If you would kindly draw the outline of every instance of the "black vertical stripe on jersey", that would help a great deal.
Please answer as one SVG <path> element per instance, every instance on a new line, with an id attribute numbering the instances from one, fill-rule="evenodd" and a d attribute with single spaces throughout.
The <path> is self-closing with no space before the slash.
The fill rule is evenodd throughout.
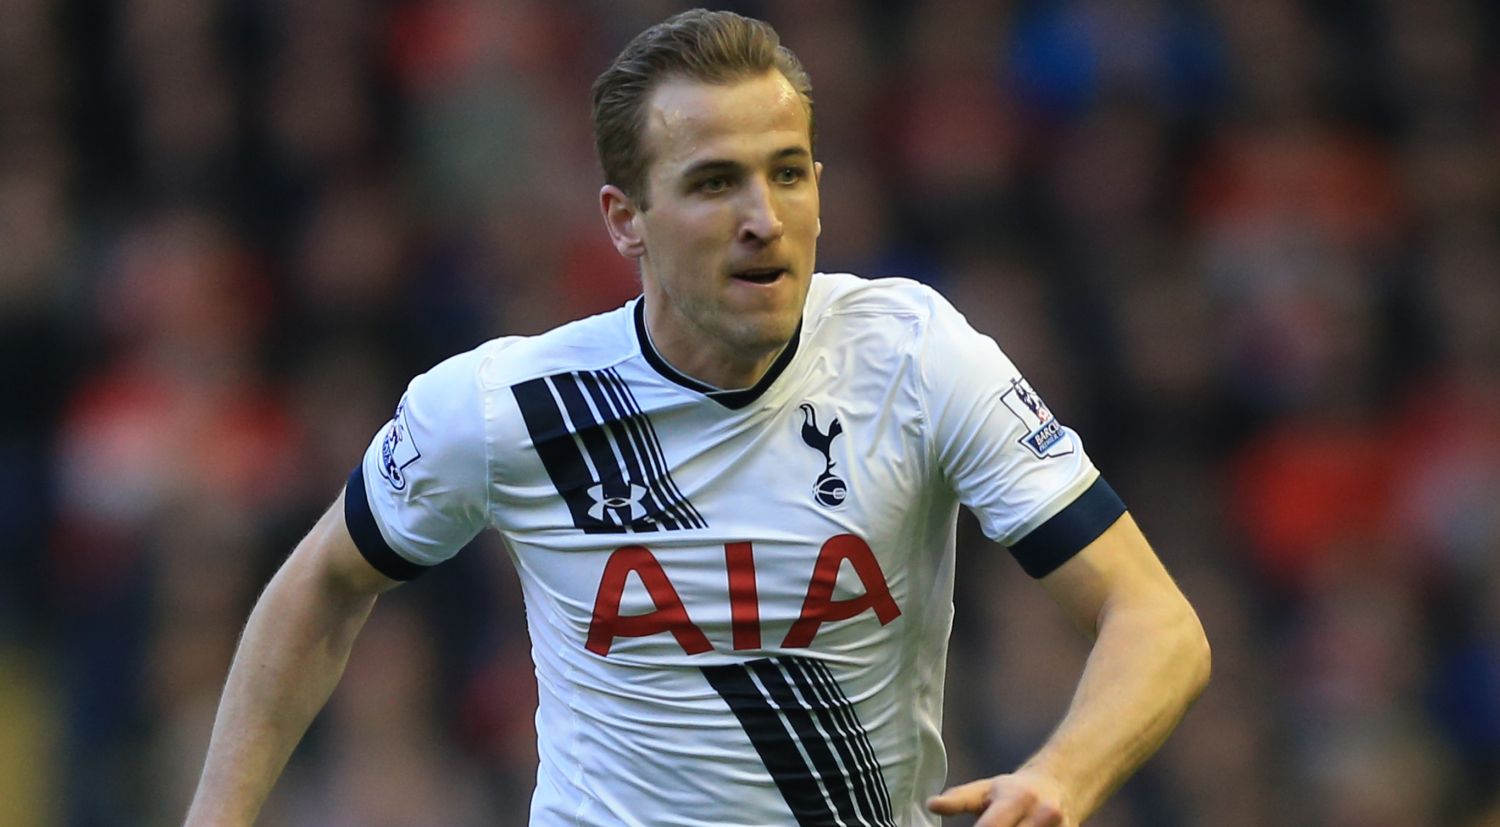
<path id="1" fill-rule="evenodd" d="M 626 420 L 640 440 L 643 458 L 654 479 L 660 480 L 663 491 L 673 506 L 673 512 L 689 527 L 706 527 L 706 522 L 676 486 L 667 469 L 665 461 L 651 421 L 641 410 L 629 389 L 617 372 L 612 369 L 599 374 L 612 398 L 626 415 Z"/>
<path id="2" fill-rule="evenodd" d="M 597 374 L 602 390 L 619 413 L 623 424 L 634 440 L 643 463 L 652 479 L 658 482 L 673 515 L 689 528 L 706 527 L 706 522 L 676 486 L 660 453 L 651 421 L 639 408 L 625 383 L 614 369 Z"/>
<path id="3" fill-rule="evenodd" d="M 729 706 L 752 743 L 800 827 L 834 827 L 837 823 L 835 815 L 781 717 L 762 692 L 746 667 L 742 663 L 700 667 L 708 681 Z"/>
<path id="4" fill-rule="evenodd" d="M 609 431 L 625 465 L 627 482 L 641 483 L 648 493 L 642 500 L 649 500 L 645 510 L 669 530 L 680 528 L 681 515 L 674 512 L 669 497 L 665 496 L 656 477 L 647 471 L 641 459 L 637 437 L 630 431 L 629 414 L 611 401 L 600 385 L 600 378 L 593 373 L 579 372 L 578 377 L 579 383 L 589 395 Z"/>
<path id="5" fill-rule="evenodd" d="M 857 808 L 849 783 L 851 777 L 858 773 L 854 766 L 841 768 L 830 747 L 829 739 L 835 730 L 825 728 L 825 732 L 820 732 L 811 712 L 814 702 L 811 696 L 804 694 L 804 700 L 799 700 L 783 673 L 779 662 L 763 658 L 746 664 L 759 678 L 783 716 L 791 725 L 804 751 L 811 762 L 842 822 L 847 825 L 858 824 L 870 824 L 871 820 Z M 796 658 L 779 659 L 783 664 Z"/>
<path id="6" fill-rule="evenodd" d="M 872 781 L 872 769 L 867 758 L 853 742 L 861 734 L 850 728 L 844 718 L 834 709 L 839 704 L 818 683 L 811 673 L 813 668 L 802 658 L 792 658 L 787 665 L 789 676 L 800 692 L 809 700 L 821 726 L 828 733 L 850 780 L 861 815 L 870 824 L 885 824 L 877 792 Z"/>
<path id="7" fill-rule="evenodd" d="M 881 766 L 865 731 L 848 699 L 844 696 L 826 663 L 806 658 L 790 658 L 789 671 L 800 690 L 816 700 L 819 719 L 828 731 L 837 733 L 834 743 L 845 765 L 855 775 L 850 779 L 858 799 L 870 815 L 870 823 L 894 827 L 895 823 L 888 792 Z"/>
<path id="8" fill-rule="evenodd" d="M 687 512 L 689 527 L 707 528 L 707 522 L 678 488 L 667 470 L 663 451 L 651 421 L 642 411 L 628 386 L 615 370 L 611 369 L 603 373 L 610 379 L 610 384 L 619 395 L 622 402 L 632 415 L 633 420 L 641 424 L 648 455 L 667 491 Z"/>
<path id="9" fill-rule="evenodd" d="M 602 422 L 605 412 L 601 410 L 598 416 L 590 409 L 580 389 L 578 376 L 574 374 L 560 374 L 550 377 L 572 423 L 572 428 L 587 452 L 595 471 L 595 483 L 621 479 L 626 486 L 637 480 L 631 479 L 621 461 L 612 448 Z M 633 521 L 628 507 L 613 509 L 619 523 L 628 529 L 656 531 L 656 524 L 649 521 Z M 600 508 L 609 508 L 601 503 Z"/>
<path id="10" fill-rule="evenodd" d="M 871 780 L 881 804 L 883 813 L 888 822 L 894 823 L 887 785 L 883 775 L 883 770 L 866 731 L 856 715 L 853 705 L 844 694 L 841 687 L 824 662 L 807 660 L 812 667 L 812 671 L 819 682 L 837 701 L 834 708 L 857 735 L 853 742 L 856 749 L 866 756 L 869 766 L 873 767 Z"/>
<path id="11" fill-rule="evenodd" d="M 620 463 L 615 456 L 601 426 L 584 400 L 573 374 L 559 374 L 548 377 L 561 401 L 572 431 L 582 445 L 593 468 L 592 480 L 595 485 L 611 478 L 624 476 Z M 613 509 L 621 525 L 630 523 L 629 514 L 619 515 L 619 509 Z M 608 507 L 597 501 L 591 504 L 603 508 Z"/>
<path id="12" fill-rule="evenodd" d="M 568 507 L 575 525 L 588 533 L 618 533 L 631 530 L 648 531 L 707 527 L 707 523 L 676 486 L 665 464 L 655 430 L 615 371 L 600 373 L 569 373 L 534 379 L 517 384 L 512 389 L 537 452 L 549 476 Z M 588 489 L 613 480 L 646 488 L 641 505 L 650 519 L 631 520 L 627 508 L 614 509 L 618 523 L 594 517 L 589 510 L 599 505 Z M 585 392 L 594 400 L 591 410 Z"/>
<path id="13" fill-rule="evenodd" d="M 519 383 L 511 388 L 537 453 L 555 487 L 563 498 L 572 516 L 575 525 L 588 533 L 612 533 L 623 530 L 594 518 L 588 513 L 592 502 L 586 490 L 596 482 L 590 473 L 572 433 L 563 419 L 561 410 L 544 377 Z"/>

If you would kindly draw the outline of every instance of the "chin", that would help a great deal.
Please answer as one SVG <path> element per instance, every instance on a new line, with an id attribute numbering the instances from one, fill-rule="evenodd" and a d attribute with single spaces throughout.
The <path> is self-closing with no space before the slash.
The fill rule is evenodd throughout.
<path id="1" fill-rule="evenodd" d="M 787 344 L 796 332 L 800 314 L 784 318 L 766 319 L 757 323 L 753 322 L 742 329 L 741 343 L 747 348 L 766 351 L 778 350 Z"/>

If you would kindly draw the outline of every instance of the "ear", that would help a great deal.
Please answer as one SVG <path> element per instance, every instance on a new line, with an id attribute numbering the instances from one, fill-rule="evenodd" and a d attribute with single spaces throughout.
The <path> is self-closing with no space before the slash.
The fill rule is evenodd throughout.
<path id="1" fill-rule="evenodd" d="M 820 185 L 824 166 L 822 162 L 814 162 L 815 183 Z M 821 222 L 821 218 L 819 217 L 816 224 L 816 236 L 820 238 L 822 229 Z"/>
<path id="2" fill-rule="evenodd" d="M 642 211 L 624 191 L 613 185 L 606 185 L 600 189 L 600 206 L 606 228 L 617 251 L 626 258 L 640 259 L 646 252 L 644 236 L 641 230 Z"/>

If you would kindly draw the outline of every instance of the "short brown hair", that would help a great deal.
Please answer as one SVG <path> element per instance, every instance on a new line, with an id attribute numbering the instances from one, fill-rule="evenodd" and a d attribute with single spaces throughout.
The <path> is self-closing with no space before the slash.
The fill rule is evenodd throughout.
<path id="1" fill-rule="evenodd" d="M 642 143 L 645 103 L 658 83 L 667 78 L 678 77 L 700 82 L 724 84 L 778 69 L 799 94 L 807 108 L 812 141 L 812 100 L 810 79 L 796 56 L 780 42 L 779 36 L 769 24 L 730 12 L 693 9 L 676 15 L 636 36 L 592 85 L 593 121 L 596 147 L 606 182 L 620 188 L 645 209 L 645 174 L 651 160 Z"/>

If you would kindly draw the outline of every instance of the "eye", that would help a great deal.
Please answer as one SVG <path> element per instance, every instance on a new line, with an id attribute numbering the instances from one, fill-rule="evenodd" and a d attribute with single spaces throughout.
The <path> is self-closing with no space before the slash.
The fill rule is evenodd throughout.
<path id="1" fill-rule="evenodd" d="M 729 179 L 724 176 L 714 176 L 702 180 L 698 183 L 696 189 L 700 192 L 708 194 L 722 193 L 728 189 L 730 185 Z"/>
<path id="2" fill-rule="evenodd" d="M 775 174 L 775 182 L 785 185 L 792 185 L 802 180 L 805 176 L 805 171 L 799 167 L 791 166 L 778 169 Z"/>

